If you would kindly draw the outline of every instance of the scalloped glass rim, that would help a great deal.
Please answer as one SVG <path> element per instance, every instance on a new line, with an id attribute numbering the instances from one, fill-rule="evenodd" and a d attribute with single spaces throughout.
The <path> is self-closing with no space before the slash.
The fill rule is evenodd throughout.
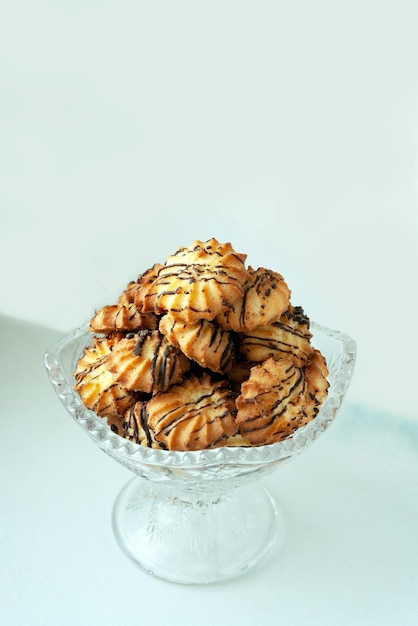
<path id="1" fill-rule="evenodd" d="M 74 381 L 72 373 L 75 369 L 75 365 L 84 348 L 91 340 L 92 335 L 87 324 L 75 329 L 46 350 L 44 361 L 52 384 L 61 402 L 76 422 L 84 428 L 100 448 L 120 463 L 135 473 L 148 476 L 157 469 L 207 469 L 211 467 L 216 471 L 229 466 L 234 466 L 238 474 L 253 467 L 268 466 L 289 459 L 300 452 L 317 438 L 332 422 L 342 402 L 352 377 L 356 356 L 356 342 L 346 334 L 311 322 L 311 330 L 313 334 L 312 343 L 321 350 L 327 360 L 330 386 L 327 397 L 315 419 L 283 441 L 269 445 L 249 448 L 239 447 L 224 447 L 206 450 L 185 452 L 159 450 L 145 447 L 124 439 L 113 432 L 105 420 L 86 408 L 73 387 Z"/>

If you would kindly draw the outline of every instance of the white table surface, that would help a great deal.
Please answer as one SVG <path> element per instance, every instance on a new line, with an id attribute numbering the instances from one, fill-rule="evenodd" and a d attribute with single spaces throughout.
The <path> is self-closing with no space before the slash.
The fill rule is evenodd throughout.
<path id="1" fill-rule="evenodd" d="M 299 457 L 264 480 L 280 502 L 286 519 L 287 533 L 284 547 L 257 569 L 234 581 L 206 586 L 182 586 L 155 579 L 134 566 L 118 548 L 112 534 L 110 516 L 114 499 L 131 474 L 100 451 L 67 414 L 54 394 L 43 366 L 43 352 L 58 336 L 58 332 L 0 316 L 0 359 L 1 401 L 0 436 L 1 455 L 0 488 L 0 623 L 10 626 L 74 626 L 192 624 L 287 625 L 413 626 L 418 620 L 418 423 L 350 405 L 349 398 L 331 428 Z"/>

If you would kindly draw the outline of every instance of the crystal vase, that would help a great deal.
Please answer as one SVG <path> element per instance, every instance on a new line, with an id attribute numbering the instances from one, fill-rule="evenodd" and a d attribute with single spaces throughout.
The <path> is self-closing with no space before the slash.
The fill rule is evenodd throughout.
<path id="1" fill-rule="evenodd" d="M 45 355 L 45 362 L 53 387 L 67 411 L 101 449 L 135 474 L 118 495 L 113 510 L 113 528 L 117 542 L 126 555 L 139 566 L 151 574 L 173 582 L 190 584 L 209 583 L 236 577 L 258 564 L 285 540 L 285 522 L 279 506 L 263 484 L 263 477 L 305 450 L 333 421 L 343 400 L 352 376 L 356 354 L 356 343 L 346 334 L 312 323 L 312 345 L 321 351 L 327 362 L 330 386 L 327 397 L 315 419 L 281 442 L 259 447 L 227 447 L 191 452 L 177 452 L 148 448 L 124 439 L 114 433 L 104 420 L 85 407 L 74 389 L 73 374 L 77 360 L 92 337 L 86 326 L 76 329 L 48 349 Z"/>

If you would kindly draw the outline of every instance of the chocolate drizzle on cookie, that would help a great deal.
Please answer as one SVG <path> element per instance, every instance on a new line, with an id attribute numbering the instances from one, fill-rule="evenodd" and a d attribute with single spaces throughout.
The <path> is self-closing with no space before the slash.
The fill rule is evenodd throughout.
<path id="1" fill-rule="evenodd" d="M 122 436 L 130 440 L 148 447 L 153 447 L 154 440 L 148 425 L 146 402 L 137 402 L 130 410 L 125 413 L 124 420 L 122 424 L 123 432 Z"/>
<path id="2" fill-rule="evenodd" d="M 221 243 L 213 238 L 207 241 L 196 240 L 190 247 L 181 247 L 162 263 L 157 263 L 128 283 L 115 304 L 107 305 L 97 311 L 90 322 L 90 331 L 97 334 L 78 361 L 75 373 L 75 387 L 85 405 L 107 419 L 109 427 L 117 434 L 141 445 L 171 450 L 196 450 L 228 445 L 258 446 L 280 441 L 316 417 L 328 391 L 327 370 L 324 358 L 311 344 L 310 322 L 302 307 L 291 305 L 289 287 L 281 274 L 262 267 L 254 269 L 245 265 L 246 255 L 236 252 L 229 243 Z"/>
<path id="3" fill-rule="evenodd" d="M 202 377 L 192 376 L 185 380 L 182 385 L 176 385 L 166 392 L 154 396 L 148 403 L 148 420 L 157 440 L 166 444 L 169 449 L 185 450 L 204 449 L 218 446 L 238 431 L 234 418 L 236 412 L 234 395 L 225 381 L 213 381 L 206 373 Z"/>

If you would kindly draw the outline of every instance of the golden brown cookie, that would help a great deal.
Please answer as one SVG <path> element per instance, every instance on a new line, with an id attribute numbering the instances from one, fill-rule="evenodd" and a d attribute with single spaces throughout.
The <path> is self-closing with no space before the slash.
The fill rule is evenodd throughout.
<path id="1" fill-rule="evenodd" d="M 128 390 L 154 393 L 168 389 L 168 387 L 181 381 L 185 372 L 189 370 L 190 364 L 186 357 L 157 330 L 151 331 L 143 330 L 134 335 L 129 335 L 118 342 L 109 356 L 108 367 L 115 380 Z"/>
<path id="2" fill-rule="evenodd" d="M 138 288 L 138 281 L 130 281 L 127 285 L 125 289 L 119 297 L 118 299 L 118 303 L 123 304 L 129 305 L 135 301 L 135 295 Z"/>
<path id="3" fill-rule="evenodd" d="M 282 275 L 264 268 L 254 270 L 250 267 L 250 277 L 244 286 L 244 294 L 224 312 L 217 316 L 216 320 L 223 328 L 238 332 L 247 331 L 267 325 L 276 320 L 289 308 L 291 292 Z"/>
<path id="4" fill-rule="evenodd" d="M 224 372 L 230 364 L 234 353 L 234 344 L 230 335 L 227 331 L 222 330 L 216 323 L 205 320 L 200 320 L 194 323 L 186 323 L 176 319 L 170 314 L 166 314 L 161 319 L 159 327 L 160 331 L 169 341 L 175 345 L 190 359 L 198 363 L 201 367 L 210 369 L 215 372 Z"/>
<path id="5" fill-rule="evenodd" d="M 108 368 L 108 360 L 113 347 L 120 340 L 118 334 L 106 337 L 94 337 L 90 345 L 85 349 L 83 354 L 78 361 L 74 374 L 76 383 L 75 388 L 86 407 L 102 417 L 111 416 L 121 416 L 136 402 L 137 396 L 117 383 Z"/>
<path id="6" fill-rule="evenodd" d="M 237 428 L 234 419 L 236 410 L 234 401 L 235 396 L 225 381 L 214 381 L 206 374 L 201 377 L 192 376 L 184 380 L 182 384 L 171 387 L 168 391 L 157 394 L 147 403 L 148 419 L 148 424 L 154 432 L 156 439 L 170 450 L 196 450 L 226 446 L 229 438 L 236 434 Z"/>
<path id="7" fill-rule="evenodd" d="M 142 329 L 158 329 L 159 318 L 153 313 L 140 313 L 134 303 L 124 304 L 118 303 L 113 305 L 107 305 L 98 310 L 90 322 L 89 329 L 93 332 L 107 334 L 118 330 L 125 331 L 136 331 Z"/>
<path id="8" fill-rule="evenodd" d="M 143 401 L 138 401 L 126 412 L 121 422 L 121 429 L 119 434 L 126 439 L 145 446 L 147 447 L 160 448 L 160 447 L 148 425 L 147 403 Z"/>
<path id="9" fill-rule="evenodd" d="M 304 369 L 305 383 L 305 404 L 303 412 L 304 415 L 299 424 L 300 427 L 308 423 L 315 418 L 324 401 L 327 396 L 329 385 L 327 378 L 329 374 L 325 359 L 319 350 L 313 350 L 308 359 L 307 365 Z"/>
<path id="10" fill-rule="evenodd" d="M 240 434 L 253 445 L 265 445 L 280 441 L 288 436 L 297 429 L 299 421 L 303 415 L 303 407 L 305 403 L 304 391 L 305 387 L 303 371 L 287 359 L 276 360 L 270 358 L 264 362 L 252 368 L 249 379 L 242 384 L 241 392 L 236 401 L 237 411 L 236 420 Z"/>
<path id="11" fill-rule="evenodd" d="M 188 323 L 193 323 L 201 319 L 212 320 L 220 313 L 236 302 L 244 293 L 243 286 L 249 277 L 249 273 L 245 267 L 246 255 L 235 252 L 230 243 L 221 244 L 215 238 L 205 242 L 195 241 L 190 248 L 180 247 L 174 255 L 168 257 L 164 265 L 159 269 L 156 277 L 151 286 L 147 283 L 147 292 L 140 300 L 136 299 L 139 308 L 144 307 L 142 310 L 153 310 L 158 313 L 169 312 L 175 317 Z M 145 301 L 149 307 L 145 308 Z"/>
<path id="12" fill-rule="evenodd" d="M 154 288 L 154 284 L 159 275 L 159 272 L 163 266 L 156 262 L 152 267 L 148 269 L 139 276 L 136 282 L 136 290 L 132 288 L 130 296 L 134 298 L 134 301 L 138 309 L 143 312 L 158 312 L 158 308 L 156 298 L 156 294 Z"/>
<path id="13" fill-rule="evenodd" d="M 239 334 L 239 349 L 242 355 L 250 362 L 262 362 L 269 358 L 279 359 L 284 358 L 289 359 L 299 367 L 304 367 L 312 350 L 310 342 L 312 335 L 309 329 L 309 319 L 304 313 L 301 307 L 290 307 L 278 320 L 266 326 L 262 326 Z"/>

